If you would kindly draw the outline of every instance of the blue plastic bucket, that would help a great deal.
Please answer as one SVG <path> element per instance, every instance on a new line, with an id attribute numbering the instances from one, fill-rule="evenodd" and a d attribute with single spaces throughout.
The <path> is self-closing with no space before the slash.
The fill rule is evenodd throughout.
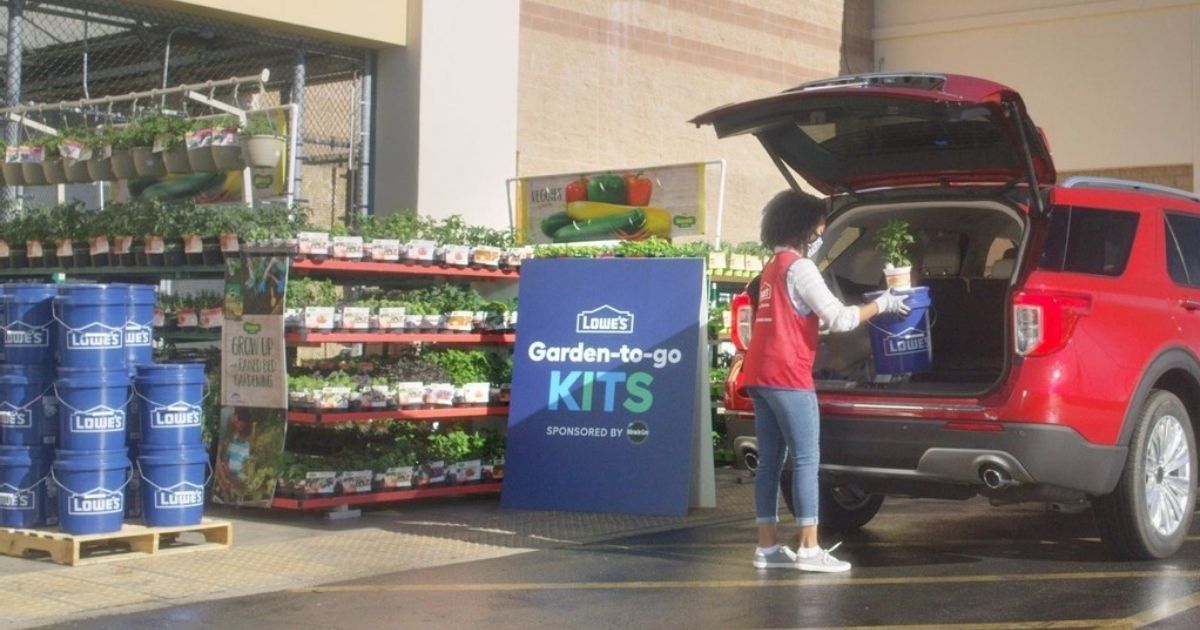
<path id="1" fill-rule="evenodd" d="M 153 326 L 156 301 L 156 288 L 152 285 L 129 284 L 128 288 L 129 296 L 129 318 L 125 327 L 125 341 L 127 360 L 129 367 L 153 363 Z"/>
<path id="2" fill-rule="evenodd" d="M 55 380 L 55 370 L 51 365 L 0 365 L 0 443 L 13 446 L 54 445 L 57 433 L 57 403 L 52 391 Z"/>
<path id="3" fill-rule="evenodd" d="M 125 515 L 126 519 L 135 518 L 140 518 L 142 514 L 141 485 L 140 475 L 135 473 L 131 475 L 130 481 L 126 486 L 124 490 L 125 504 Z M 139 449 L 135 442 L 128 449 L 128 457 L 131 462 L 137 462 L 137 458 L 139 454 Z"/>
<path id="4" fill-rule="evenodd" d="M 125 370 L 94 370 L 60 367 L 55 387 L 59 408 L 59 445 L 62 449 L 78 451 L 124 450 L 126 446 L 126 434 L 128 423 L 128 403 L 131 396 L 129 372 Z"/>
<path id="5" fill-rule="evenodd" d="M 931 303 L 927 287 L 914 287 L 910 289 L 898 289 L 893 292 L 908 297 L 906 303 L 912 311 L 906 316 L 888 314 L 876 316 L 867 322 L 869 330 L 875 370 L 876 374 L 896 374 L 917 373 L 929 371 L 932 359 L 931 329 L 929 316 Z M 866 293 L 865 298 L 873 299 L 882 292 Z"/>
<path id="6" fill-rule="evenodd" d="M 113 532 L 121 530 L 124 514 L 124 489 L 131 477 L 130 465 L 125 448 L 111 450 L 95 451 L 58 450 L 51 468 L 51 479 L 58 487 L 58 514 L 61 530 L 69 534 L 78 535 Z"/>
<path id="7" fill-rule="evenodd" d="M 7 310 L 5 298 L 6 285 L 0 283 L 0 356 L 2 356 L 4 345 L 5 331 L 7 319 Z"/>
<path id="8" fill-rule="evenodd" d="M 15 528 L 33 528 L 47 525 L 47 479 L 53 454 L 52 446 L 15 446 L 5 445 L 0 447 L 0 526 Z"/>
<path id="9" fill-rule="evenodd" d="M 75 368 L 106 369 L 125 369 L 127 365 L 125 341 L 125 328 L 129 318 L 129 291 L 126 285 L 77 285 L 63 285 L 55 302 L 56 317 L 58 321 L 57 348 L 60 366 Z"/>
<path id="10" fill-rule="evenodd" d="M 57 286 L 47 284 L 12 284 L 7 286 L 2 303 L 5 311 L 4 346 L 6 362 L 12 364 L 34 364 L 53 365 L 55 361 L 55 339 L 53 323 L 53 301 L 57 293 Z"/>
<path id="11" fill-rule="evenodd" d="M 134 384 L 135 397 L 138 403 L 141 437 L 141 443 L 147 445 L 193 445 L 202 443 L 203 406 L 205 378 L 204 364 L 191 363 L 187 364 L 166 364 L 138 366 Z"/>
<path id="12" fill-rule="evenodd" d="M 203 515 L 205 488 L 207 483 L 206 470 L 209 460 L 207 452 L 203 445 L 178 446 L 161 446 L 144 444 L 141 448 L 138 464 L 141 485 L 142 511 L 143 521 L 149 527 L 198 525 Z"/>

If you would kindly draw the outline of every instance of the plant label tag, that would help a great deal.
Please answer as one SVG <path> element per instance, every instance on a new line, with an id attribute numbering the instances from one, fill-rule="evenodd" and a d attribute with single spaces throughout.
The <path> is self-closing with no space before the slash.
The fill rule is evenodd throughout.
<path id="1" fill-rule="evenodd" d="M 110 249 L 110 244 L 107 236 L 97 236 L 90 239 L 89 244 L 89 255 L 94 256 L 101 255 L 109 253 Z"/>
<path id="2" fill-rule="evenodd" d="M 371 241 L 371 255 L 372 259 L 377 260 L 395 262 L 400 260 L 400 244 L 399 240 L 391 239 L 380 239 Z"/>
<path id="3" fill-rule="evenodd" d="M 301 232 L 297 234 L 298 253 L 305 255 L 329 255 L 330 245 L 330 237 L 328 233 L 324 232 Z"/>
<path id="4" fill-rule="evenodd" d="M 72 239 L 61 239 L 57 241 L 55 255 L 59 257 L 69 257 L 73 256 L 73 243 Z"/>
<path id="5" fill-rule="evenodd" d="M 463 245 L 446 245 L 443 249 L 444 260 L 446 265 L 455 266 L 468 266 L 470 261 L 470 248 Z"/>
<path id="6" fill-rule="evenodd" d="M 144 240 L 146 254 L 165 254 L 165 244 L 161 236 L 147 236 Z"/>
<path id="7" fill-rule="evenodd" d="M 475 383 L 467 383 L 463 385 L 463 403 L 471 405 L 486 405 L 489 401 L 491 388 L 489 383 L 481 382 Z"/>
<path id="8" fill-rule="evenodd" d="M 152 323 L 153 327 L 160 328 L 165 325 L 165 313 L 161 308 L 157 307 L 155 309 Z"/>
<path id="9" fill-rule="evenodd" d="M 59 145 L 59 152 L 62 157 L 77 160 L 86 160 L 92 158 L 92 150 L 81 142 L 77 140 L 64 140 Z"/>
<path id="10" fill-rule="evenodd" d="M 405 325 L 405 318 L 406 308 L 402 307 L 380 307 L 378 318 L 380 328 L 386 330 L 402 330 Z"/>
<path id="11" fill-rule="evenodd" d="M 41 258 L 44 254 L 41 241 L 34 240 L 36 241 L 27 241 L 26 244 L 27 256 L 31 258 Z"/>
<path id="12" fill-rule="evenodd" d="M 111 143 L 102 143 L 92 156 L 93 159 L 111 159 L 113 150 Z"/>
<path id="13" fill-rule="evenodd" d="M 199 318 L 195 309 L 189 308 L 181 308 L 177 313 L 177 318 L 178 326 L 182 328 L 193 328 L 199 326 Z"/>
<path id="14" fill-rule="evenodd" d="M 365 331 L 370 329 L 370 309 L 367 307 L 342 307 L 342 328 L 349 330 Z"/>
<path id="15" fill-rule="evenodd" d="M 448 314 L 445 324 L 446 329 L 457 332 L 471 332 L 473 327 L 474 311 L 453 311 Z"/>
<path id="16" fill-rule="evenodd" d="M 337 236 L 333 238 L 333 256 L 336 258 L 352 260 L 362 260 L 364 251 L 363 244 L 363 240 L 361 236 Z"/>
<path id="17" fill-rule="evenodd" d="M 746 256 L 742 254 L 731 253 L 729 257 L 729 269 L 741 271 L 747 269 L 746 264 Z"/>
<path id="18" fill-rule="evenodd" d="M 210 142 L 211 146 L 238 146 L 238 135 L 236 127 L 211 128 L 211 138 Z"/>
<path id="19" fill-rule="evenodd" d="M 216 308 L 205 309 L 199 312 L 199 327 L 205 329 L 222 328 L 224 321 L 222 307 L 214 307 Z"/>
<path id="20" fill-rule="evenodd" d="M 20 147 L 12 146 L 4 148 L 4 161 L 7 163 L 17 163 L 22 162 L 21 157 Z"/>
<path id="21" fill-rule="evenodd" d="M 473 264 L 494 268 L 499 266 L 502 251 L 498 248 L 489 246 L 476 246 L 471 251 L 471 257 Z"/>
<path id="22" fill-rule="evenodd" d="M 184 253 L 204 253 L 204 240 L 200 238 L 200 234 L 189 234 L 184 237 Z"/>
<path id="23" fill-rule="evenodd" d="M 333 471 L 311 471 L 306 473 L 305 478 L 305 489 L 308 493 L 315 494 L 333 494 L 336 483 L 336 473 Z"/>
<path id="24" fill-rule="evenodd" d="M 415 240 L 407 243 L 406 250 L 406 258 L 410 260 L 421 262 L 431 262 L 434 257 L 434 253 L 436 246 L 435 242 L 424 240 Z"/>
<path id="25" fill-rule="evenodd" d="M 172 139 L 171 134 L 162 133 L 156 135 L 154 138 L 152 148 L 152 153 L 161 153 L 167 150 L 168 146 Z"/>
<path id="26" fill-rule="evenodd" d="M 334 325 L 334 319 L 335 311 L 334 307 L 306 307 L 304 310 L 304 327 L 310 330 L 332 330 Z"/>
<path id="27" fill-rule="evenodd" d="M 18 161 L 24 163 L 39 163 L 44 161 L 45 151 L 43 147 L 38 147 L 22 145 L 18 147 L 19 153 L 19 157 Z"/>
<path id="28" fill-rule="evenodd" d="M 188 149 L 197 149 L 210 146 L 212 137 L 210 128 L 196 130 L 190 131 L 185 134 L 185 142 Z"/>

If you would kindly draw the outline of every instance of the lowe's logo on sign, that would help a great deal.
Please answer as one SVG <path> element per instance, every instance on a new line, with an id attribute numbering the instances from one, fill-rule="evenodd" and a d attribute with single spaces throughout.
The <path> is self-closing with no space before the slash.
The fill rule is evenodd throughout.
<path id="1" fill-rule="evenodd" d="M 11 324 L 5 332 L 5 345 L 14 348 L 46 348 L 49 344 L 49 326 L 33 327 L 19 321 Z"/>
<path id="2" fill-rule="evenodd" d="M 925 330 L 909 328 L 900 333 L 886 337 L 884 351 L 887 356 L 897 356 L 929 352 L 928 338 Z"/>
<path id="3" fill-rule="evenodd" d="M 123 348 L 123 329 L 116 329 L 97 322 L 81 328 L 70 330 L 67 336 L 67 348 L 74 350 L 101 350 L 119 348 Z"/>
<path id="4" fill-rule="evenodd" d="M 32 414 L 29 409 L 17 408 L 6 402 L 0 403 L 0 425 L 7 427 L 18 428 L 32 428 Z"/>
<path id="5" fill-rule="evenodd" d="M 199 406 L 180 401 L 166 406 L 156 406 L 151 413 L 151 428 L 167 428 L 191 426 L 197 426 L 201 425 L 202 412 Z"/>
<path id="6" fill-rule="evenodd" d="M 184 482 L 170 488 L 159 488 L 154 491 L 154 507 L 160 509 L 180 509 L 199 506 L 204 504 L 204 491 L 201 485 Z"/>
<path id="7" fill-rule="evenodd" d="M 111 491 L 106 489 L 98 488 L 89 492 L 78 494 L 71 494 L 68 504 L 68 513 L 72 515 L 90 515 L 116 513 L 123 512 L 123 493 L 119 491 Z"/>
<path id="8" fill-rule="evenodd" d="M 609 333 L 614 334 L 634 334 L 634 316 L 632 312 L 619 310 L 609 305 L 604 305 L 594 309 L 580 312 L 576 316 L 576 332 L 583 334 Z"/>
<path id="9" fill-rule="evenodd" d="M 150 326 L 136 323 L 131 321 L 124 330 L 124 338 L 126 346 L 152 346 L 152 330 Z"/>
<path id="10" fill-rule="evenodd" d="M 9 484 L 0 484 L 0 509 L 17 510 L 32 510 L 36 509 L 36 495 L 32 489 L 22 490 Z"/>
<path id="11" fill-rule="evenodd" d="M 103 406 L 99 406 L 86 411 L 75 411 L 70 415 L 72 431 L 95 433 L 117 431 L 123 431 L 125 427 L 126 416 L 123 410 Z"/>

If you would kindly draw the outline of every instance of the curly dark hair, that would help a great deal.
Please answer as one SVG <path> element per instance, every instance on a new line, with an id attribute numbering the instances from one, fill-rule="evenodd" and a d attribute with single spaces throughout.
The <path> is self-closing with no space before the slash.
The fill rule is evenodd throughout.
<path id="1" fill-rule="evenodd" d="M 779 193 L 769 201 L 763 209 L 760 233 L 760 238 L 763 245 L 768 248 L 783 246 L 797 247 L 805 243 L 824 217 L 826 210 L 826 203 L 819 198 L 787 188 Z"/>

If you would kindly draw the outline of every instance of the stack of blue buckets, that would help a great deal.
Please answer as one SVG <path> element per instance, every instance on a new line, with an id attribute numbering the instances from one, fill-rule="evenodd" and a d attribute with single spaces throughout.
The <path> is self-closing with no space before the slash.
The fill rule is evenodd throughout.
<path id="1" fill-rule="evenodd" d="M 75 535 L 118 532 L 131 506 L 141 503 L 142 520 L 149 526 L 186 526 L 201 522 L 208 457 L 201 438 L 204 364 L 154 364 L 152 357 L 152 322 L 156 299 L 154 286 L 118 284 L 8 284 L 3 295 L 5 363 L 0 366 L 0 520 L 5 527 L 30 528 L 51 524 L 55 516 L 46 503 L 56 495 L 57 519 L 63 532 Z M 140 488 L 140 496 L 129 496 L 131 488 Z"/>

